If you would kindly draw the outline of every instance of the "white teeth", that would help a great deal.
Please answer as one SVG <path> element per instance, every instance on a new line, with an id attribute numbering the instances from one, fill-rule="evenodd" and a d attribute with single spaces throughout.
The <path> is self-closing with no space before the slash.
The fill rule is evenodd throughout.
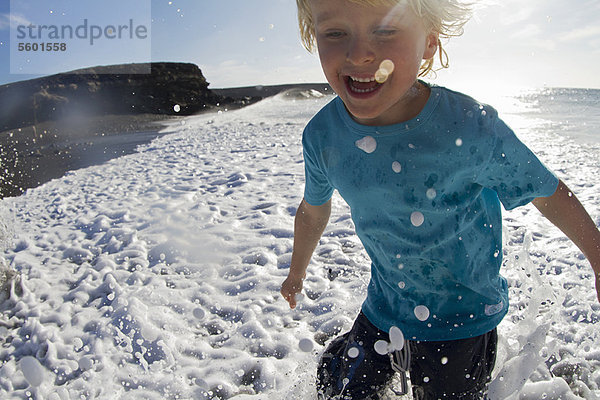
<path id="1" fill-rule="evenodd" d="M 367 78 L 359 78 L 350 76 L 350 80 L 351 78 L 354 82 L 355 81 L 363 83 L 367 83 L 375 81 L 375 77 Z"/>
<path id="2" fill-rule="evenodd" d="M 353 88 L 352 90 L 357 93 L 365 93 L 372 92 L 376 89 L 359 89 Z"/>

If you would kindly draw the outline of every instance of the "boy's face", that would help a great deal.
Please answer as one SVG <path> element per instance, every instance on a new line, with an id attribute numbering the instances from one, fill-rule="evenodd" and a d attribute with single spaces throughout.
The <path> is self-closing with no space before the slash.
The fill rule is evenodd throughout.
<path id="1" fill-rule="evenodd" d="M 394 7 L 390 6 L 364 6 L 345 0 L 309 0 L 315 27 L 315 34 L 321 64 L 328 82 L 343 101 L 348 110 L 357 122 L 367 125 L 387 125 L 404 121 L 414 117 L 420 110 L 428 95 L 421 90 L 411 90 L 417 83 L 417 77 L 422 60 L 433 57 L 437 48 L 437 35 L 426 30 L 421 20 L 415 15 L 410 6 L 403 3 Z M 383 83 L 375 82 L 375 75 L 383 60 L 392 60 L 395 69 Z"/>

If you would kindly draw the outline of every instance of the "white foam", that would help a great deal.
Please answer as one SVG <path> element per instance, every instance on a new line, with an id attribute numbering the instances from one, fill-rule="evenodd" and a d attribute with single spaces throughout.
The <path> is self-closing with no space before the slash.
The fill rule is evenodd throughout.
<path id="1" fill-rule="evenodd" d="M 19 361 L 20 368 L 26 380 L 31 386 L 35 387 L 40 386 L 44 382 L 45 378 L 45 369 L 35 357 L 29 356 L 25 356 Z"/>
<path id="2" fill-rule="evenodd" d="M 299 133 L 317 110 L 332 98 L 306 100 L 273 98 L 236 111 L 190 117 L 168 128 L 177 131 L 140 148 L 139 152 L 101 165 L 71 172 L 17 198 L 0 200 L 0 215 L 7 218 L 11 232 L 1 256 L 19 285 L 11 277 L 3 306 L 2 337 L 13 339 L 3 343 L 2 352 L 16 356 L 5 358 L 0 379 L 0 398 L 79 398 L 83 392 L 104 399 L 125 392 L 132 398 L 233 398 L 286 400 L 315 399 L 314 384 L 318 355 L 333 338 L 350 329 L 364 298 L 370 274 L 370 260 L 356 236 L 349 208 L 337 194 L 332 199 L 332 217 L 308 268 L 302 303 L 293 311 L 278 293 L 291 261 L 294 216 L 302 198 L 303 163 Z M 589 266 L 577 249 L 530 206 L 504 212 L 504 273 L 510 292 L 509 313 L 498 328 L 500 336 L 494 390 L 504 386 L 513 398 L 537 399 L 543 383 L 564 400 L 576 395 L 599 398 L 600 356 L 594 344 L 600 343 L 600 316 Z M 600 207 L 598 173 L 599 145 L 582 145 L 550 134 L 545 123 L 526 113 L 508 116 L 510 124 L 544 161 L 562 176 L 598 222 Z M 394 274 L 401 263 L 410 266 L 411 254 L 405 253 L 395 260 Z M 305 353 L 299 346 L 300 337 L 311 341 L 314 349 Z M 23 369 L 19 359 L 27 354 L 38 358 Z M 390 158 L 381 167 L 387 174 L 394 159 Z M 392 345 L 384 341 L 382 348 L 386 354 Z M 535 330 L 542 325 L 547 328 L 545 335 Z M 25 381 L 24 370 L 36 386 Z M 562 381 L 572 382 L 570 389 Z"/>

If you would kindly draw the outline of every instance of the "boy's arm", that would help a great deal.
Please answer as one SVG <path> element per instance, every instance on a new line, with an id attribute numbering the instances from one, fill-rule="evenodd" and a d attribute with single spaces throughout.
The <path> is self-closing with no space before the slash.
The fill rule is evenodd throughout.
<path id="1" fill-rule="evenodd" d="M 586 257 L 590 263 L 595 273 L 597 295 L 600 302 L 600 232 L 592 219 L 576 197 L 562 181 L 560 181 L 556 191 L 552 196 L 536 198 L 533 203 L 538 210 L 573 241 Z"/>
<path id="2" fill-rule="evenodd" d="M 331 200 L 320 206 L 313 206 L 302 200 L 295 217 L 294 232 L 294 242 L 292 256 L 289 273 L 281 288 L 281 294 L 288 302 L 291 308 L 296 308 L 296 303 L 295 295 L 301 292 L 307 268 L 313 253 L 329 220 L 331 209 Z"/>

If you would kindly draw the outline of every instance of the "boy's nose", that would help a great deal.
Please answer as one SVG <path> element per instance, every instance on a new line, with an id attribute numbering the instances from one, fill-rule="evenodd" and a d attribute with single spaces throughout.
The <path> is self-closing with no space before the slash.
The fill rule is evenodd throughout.
<path id="1" fill-rule="evenodd" d="M 360 65 L 375 61 L 375 54 L 370 47 L 366 41 L 357 39 L 349 43 L 346 55 L 346 60 L 351 63 L 356 65 Z"/>

